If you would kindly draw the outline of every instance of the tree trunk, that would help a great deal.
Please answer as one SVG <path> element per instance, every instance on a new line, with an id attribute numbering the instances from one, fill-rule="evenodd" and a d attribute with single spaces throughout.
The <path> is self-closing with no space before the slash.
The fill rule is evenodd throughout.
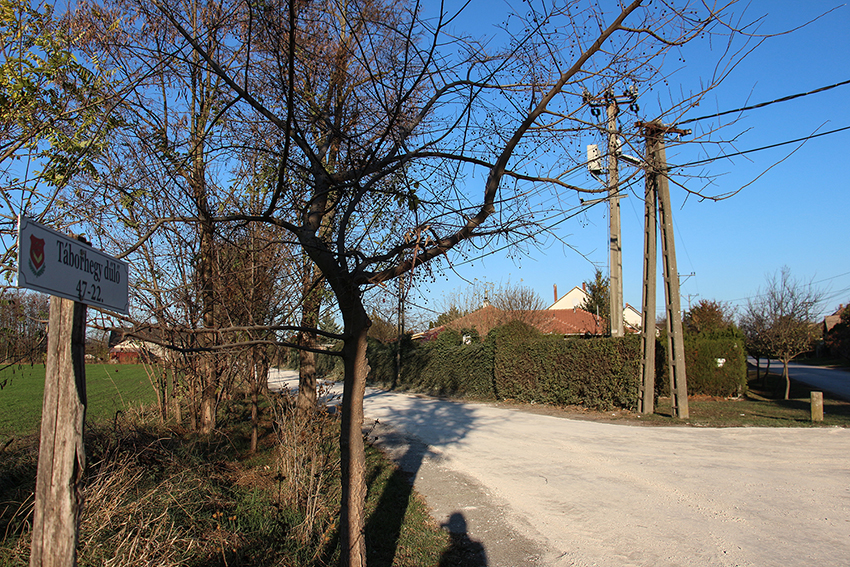
<path id="1" fill-rule="evenodd" d="M 785 379 L 785 390 L 784 399 L 788 401 L 790 394 L 790 385 L 791 387 L 790 377 L 788 369 L 788 361 L 783 359 L 783 375 Z"/>
<path id="2" fill-rule="evenodd" d="M 259 394 L 266 380 L 268 369 L 268 361 L 265 355 L 261 353 L 256 347 L 253 354 L 253 378 L 251 382 L 251 390 L 250 394 L 251 400 L 251 419 L 252 425 L 251 448 L 251 452 L 255 453 L 258 447 L 259 425 L 259 419 L 260 415 L 259 408 Z"/>
<path id="3" fill-rule="evenodd" d="M 296 406 L 299 414 L 303 415 L 316 408 L 317 396 L 316 353 L 305 350 L 299 350 L 299 386 Z M 321 304 L 321 293 L 317 287 L 316 276 L 317 270 L 310 259 L 305 259 L 302 293 L 303 297 L 301 327 L 307 329 L 317 329 Z M 298 337 L 298 343 L 300 347 L 317 348 L 317 334 L 302 330 Z"/>
<path id="4" fill-rule="evenodd" d="M 342 485 L 340 523 L 340 567 L 362 567 L 366 566 L 365 529 L 365 500 L 366 494 L 365 471 L 365 450 L 362 430 L 363 418 L 363 403 L 366 379 L 368 372 L 366 354 L 368 329 L 371 323 L 361 302 L 357 301 L 356 305 L 341 306 L 345 323 L 345 338 L 343 350 L 345 372 L 340 441 Z"/>
<path id="5" fill-rule="evenodd" d="M 175 419 L 175 423 L 179 426 L 182 426 L 183 419 L 181 402 L 179 389 L 180 387 L 180 383 L 176 371 L 172 368 L 170 372 L 171 376 L 171 396 L 173 407 L 172 411 Z"/>

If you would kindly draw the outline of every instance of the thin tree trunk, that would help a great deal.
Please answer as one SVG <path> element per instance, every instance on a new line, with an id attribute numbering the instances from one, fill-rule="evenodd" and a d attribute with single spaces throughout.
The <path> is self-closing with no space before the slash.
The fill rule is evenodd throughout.
<path id="1" fill-rule="evenodd" d="M 268 363 L 265 357 L 258 349 L 254 349 L 253 360 L 253 379 L 251 383 L 251 418 L 252 426 L 251 449 L 252 453 L 256 452 L 258 445 L 260 411 L 259 410 L 259 397 L 260 391 L 267 375 Z"/>
<path id="2" fill-rule="evenodd" d="M 788 400 L 790 396 L 790 389 L 791 385 L 789 372 L 788 369 L 788 361 L 783 360 L 783 373 L 785 380 L 785 390 L 784 399 Z"/>
<path id="3" fill-rule="evenodd" d="M 317 396 L 316 353 L 305 350 L 299 350 L 299 387 L 296 405 L 298 411 L 302 416 L 316 408 Z M 320 291 L 316 286 L 316 275 L 318 271 L 310 259 L 306 259 L 305 271 L 303 281 L 303 298 L 301 327 L 307 329 L 314 329 L 318 327 L 319 316 L 321 305 L 321 296 Z M 316 348 L 317 344 L 317 335 L 308 331 L 300 331 L 298 339 L 299 347 Z"/>
<path id="4" fill-rule="evenodd" d="M 182 411 L 179 388 L 179 380 L 176 372 L 173 368 L 170 370 L 171 378 L 171 396 L 173 407 L 172 411 L 177 425 L 182 426 L 183 418 Z"/>
<path id="5" fill-rule="evenodd" d="M 347 310 L 342 304 L 346 338 L 343 349 L 345 371 L 340 440 L 342 485 L 340 523 L 340 567 L 362 567 L 366 566 L 365 527 L 365 500 L 366 494 L 365 471 L 365 449 L 362 430 L 363 418 L 363 403 L 366 379 L 368 372 L 366 354 L 368 329 L 371 323 L 360 301 L 355 305 L 349 305 Z"/>

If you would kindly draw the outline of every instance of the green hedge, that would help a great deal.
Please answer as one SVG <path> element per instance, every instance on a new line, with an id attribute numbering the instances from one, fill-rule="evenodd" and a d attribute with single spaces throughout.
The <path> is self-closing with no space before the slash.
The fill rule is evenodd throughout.
<path id="1" fill-rule="evenodd" d="M 746 368 L 746 355 L 743 336 L 737 328 L 731 328 L 727 330 L 708 334 L 686 335 L 684 343 L 687 385 L 689 395 L 704 395 L 724 397 L 737 396 L 745 391 L 747 379 Z M 656 393 L 661 396 L 669 396 L 669 380 L 666 359 L 666 337 L 662 337 L 656 344 Z"/>
<path id="2" fill-rule="evenodd" d="M 514 322 L 496 330 L 496 342 L 494 380 L 498 397 L 528 402 L 562 405 L 580 405 L 591 409 L 608 410 L 616 407 L 634 409 L 637 399 L 640 357 L 640 342 L 636 335 L 621 339 L 599 338 L 566 340 L 559 336 L 543 335 L 521 323 Z"/>
<path id="3" fill-rule="evenodd" d="M 462 334 L 451 330 L 442 333 L 435 341 L 419 345 L 407 339 L 401 342 L 402 374 L 396 381 L 395 370 L 398 343 L 385 344 L 370 340 L 368 352 L 372 383 L 387 388 L 417 391 L 437 395 L 459 396 L 480 399 L 514 399 L 519 401 L 563 405 L 582 405 L 592 409 L 633 408 L 636 402 L 639 365 L 639 341 L 637 337 L 629 337 L 623 340 L 605 339 L 585 339 L 565 340 L 561 337 L 544 335 L 522 323 L 514 322 L 492 331 L 483 341 L 462 345 Z"/>
<path id="4" fill-rule="evenodd" d="M 568 339 L 543 333 L 516 321 L 491 331 L 482 341 L 473 335 L 471 344 L 463 344 L 461 333 L 449 329 L 431 343 L 417 344 L 406 337 L 401 343 L 384 344 L 370 339 L 368 353 L 372 383 L 386 388 L 417 391 L 434 395 L 458 396 L 484 400 L 511 399 L 523 402 L 559 405 L 580 405 L 591 409 L 608 410 L 615 408 L 636 409 L 640 367 L 640 337 L 634 334 L 621 339 L 602 338 Z M 734 329 L 710 335 L 685 336 L 685 355 L 689 395 L 735 396 L 746 387 L 746 357 L 740 332 Z M 663 336 L 656 344 L 656 395 L 669 396 L 666 360 L 666 340 Z M 396 355 L 401 348 L 402 375 L 396 380 Z M 719 367 L 718 359 L 726 359 Z"/>
<path id="5" fill-rule="evenodd" d="M 494 399 L 492 374 L 493 362 L 493 341 L 487 341 L 464 345 L 460 334 L 455 331 L 445 331 L 434 341 L 420 345 L 413 343 L 407 336 L 401 343 L 401 356 L 402 374 L 397 381 L 395 371 L 398 343 L 385 344 L 370 339 L 367 354 L 371 370 L 371 381 L 383 387 L 423 392 L 429 394 L 468 397 L 479 399 Z"/>

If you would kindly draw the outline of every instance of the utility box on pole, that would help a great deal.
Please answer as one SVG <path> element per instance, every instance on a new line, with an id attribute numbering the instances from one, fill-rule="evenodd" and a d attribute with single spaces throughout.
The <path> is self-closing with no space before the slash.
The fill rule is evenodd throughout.
<path id="1" fill-rule="evenodd" d="M 609 206 L 609 302 L 609 323 L 612 337 L 624 337 L 623 308 L 623 288 L 621 231 L 618 160 L 620 149 L 619 132 L 617 122 L 617 117 L 619 110 L 616 99 L 612 96 L 608 98 L 607 113 L 608 153 L 608 178 L 607 182 Z"/>

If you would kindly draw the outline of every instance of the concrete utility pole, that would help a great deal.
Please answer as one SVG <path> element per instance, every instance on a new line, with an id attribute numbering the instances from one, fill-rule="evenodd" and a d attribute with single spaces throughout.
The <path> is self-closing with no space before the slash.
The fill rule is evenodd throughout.
<path id="1" fill-rule="evenodd" d="M 654 158 L 654 147 L 647 137 L 647 164 L 645 194 L 645 220 L 643 276 L 641 341 L 641 381 L 639 387 L 638 412 L 642 414 L 654 414 L 655 378 L 656 371 L 655 358 L 656 322 L 655 315 L 656 307 L 657 233 L 656 209 L 658 177 L 652 173 L 651 165 Z"/>
<path id="2" fill-rule="evenodd" d="M 638 405 L 642 414 L 653 410 L 654 387 L 655 327 L 654 321 L 655 299 L 655 229 L 654 208 L 657 201 L 662 248 L 662 260 L 666 307 L 668 340 L 667 355 L 670 384 L 672 415 L 684 419 L 689 417 L 679 281 L 676 263 L 672 215 L 667 174 L 666 154 L 663 136 L 669 134 L 688 135 L 690 131 L 667 126 L 657 122 L 637 124 L 644 129 L 647 148 L 647 189 L 644 273 L 642 352 L 642 380 Z"/>
<path id="3" fill-rule="evenodd" d="M 607 134 L 607 147 L 608 161 L 606 186 L 608 190 L 609 214 L 609 324 L 612 337 L 624 337 L 622 254 L 621 235 L 620 202 L 619 167 L 619 160 L 621 149 L 617 119 L 619 112 L 619 102 L 627 102 L 636 110 L 635 102 L 637 95 L 636 89 L 632 88 L 619 97 L 614 94 L 613 89 L 607 89 L 603 95 L 594 98 L 588 92 L 584 92 L 584 100 L 591 108 L 592 115 L 599 116 L 601 107 L 605 106 L 606 112 L 605 130 Z M 588 147 L 589 153 L 589 169 L 594 175 L 602 171 L 600 160 L 591 157 L 591 153 L 598 157 L 596 146 Z M 634 163 L 634 157 L 628 160 Z"/>
<path id="4" fill-rule="evenodd" d="M 609 279 L 609 308 L 611 337 L 620 337 L 624 336 L 623 313 L 623 294 L 620 208 L 618 162 L 618 154 L 620 150 L 619 134 L 617 122 L 617 117 L 619 110 L 616 98 L 610 95 L 606 97 L 608 102 L 606 109 L 608 138 L 608 171 L 607 182 L 609 202 L 609 264 L 610 268 Z"/>

